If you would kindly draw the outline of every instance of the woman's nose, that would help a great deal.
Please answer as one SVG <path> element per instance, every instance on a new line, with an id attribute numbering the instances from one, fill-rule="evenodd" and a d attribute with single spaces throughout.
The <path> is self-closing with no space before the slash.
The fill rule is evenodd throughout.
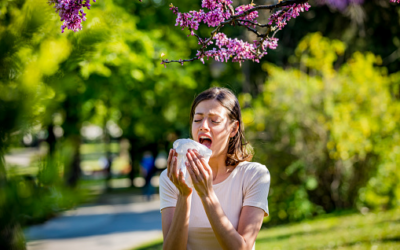
<path id="1" fill-rule="evenodd" d="M 200 125 L 200 130 L 204 130 L 208 131 L 209 129 L 208 120 L 207 119 L 203 119 L 203 120 Z"/>

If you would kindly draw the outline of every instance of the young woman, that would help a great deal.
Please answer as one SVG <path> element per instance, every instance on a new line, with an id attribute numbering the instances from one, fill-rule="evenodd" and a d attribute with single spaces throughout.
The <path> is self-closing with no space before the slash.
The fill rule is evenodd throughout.
<path id="1" fill-rule="evenodd" d="M 256 238 L 262 224 L 263 217 L 268 215 L 268 203 L 267 199 L 270 183 L 270 177 L 268 169 L 259 163 L 251 162 L 252 154 L 245 139 L 240 107 L 237 99 L 232 92 L 224 88 L 211 88 L 198 95 L 192 104 L 190 117 L 193 140 L 201 143 L 212 150 L 212 155 L 208 163 L 194 150 L 188 150 L 186 166 L 192 180 L 194 189 L 190 188 L 185 182 L 182 172 L 177 169 L 177 153 L 172 149 L 170 150 L 167 169 L 161 174 L 160 183 L 160 190 L 162 221 L 162 227 L 164 239 L 163 249 L 254 249 Z"/>

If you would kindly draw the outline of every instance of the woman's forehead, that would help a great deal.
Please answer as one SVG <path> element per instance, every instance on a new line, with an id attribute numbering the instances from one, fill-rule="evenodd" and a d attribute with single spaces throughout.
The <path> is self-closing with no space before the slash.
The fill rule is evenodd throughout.
<path id="1" fill-rule="evenodd" d="M 227 112 L 226 108 L 221 105 L 217 100 L 213 99 L 211 100 L 206 100 L 201 102 L 196 106 L 195 111 L 195 115 L 199 115 L 218 116 L 223 116 L 227 114 Z"/>

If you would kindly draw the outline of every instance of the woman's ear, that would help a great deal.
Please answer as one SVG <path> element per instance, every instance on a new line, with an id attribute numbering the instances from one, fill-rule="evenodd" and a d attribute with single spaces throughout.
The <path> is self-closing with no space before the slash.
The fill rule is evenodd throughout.
<path id="1" fill-rule="evenodd" d="M 234 137 L 238 132 L 239 128 L 239 123 L 240 122 L 236 121 L 235 122 L 231 124 L 232 128 L 231 130 L 230 137 Z"/>

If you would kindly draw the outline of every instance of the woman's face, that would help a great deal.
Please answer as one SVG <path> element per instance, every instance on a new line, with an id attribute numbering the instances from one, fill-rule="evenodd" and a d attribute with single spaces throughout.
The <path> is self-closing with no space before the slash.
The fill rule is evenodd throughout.
<path id="1" fill-rule="evenodd" d="M 227 109 L 221 105 L 218 101 L 213 99 L 214 100 L 206 100 L 199 103 L 195 109 L 195 113 L 193 118 L 192 129 L 192 135 L 194 140 L 206 146 L 212 150 L 212 157 L 220 156 L 221 155 L 225 156 L 227 154 L 228 144 L 229 138 L 236 134 L 236 123 L 231 123 L 228 117 Z"/>

